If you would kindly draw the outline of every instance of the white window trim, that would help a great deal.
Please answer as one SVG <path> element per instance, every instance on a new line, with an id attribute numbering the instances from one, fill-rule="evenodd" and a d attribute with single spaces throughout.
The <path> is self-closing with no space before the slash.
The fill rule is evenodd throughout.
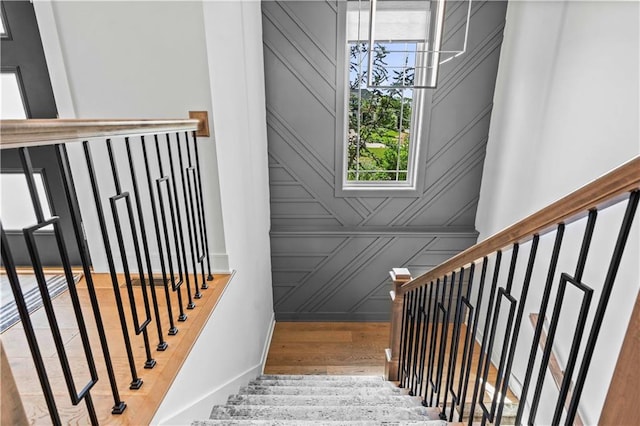
<path id="1" fill-rule="evenodd" d="M 334 188 L 336 197 L 420 197 L 423 193 L 426 168 L 426 150 L 429 133 L 431 109 L 432 90 L 424 89 L 418 89 L 414 91 L 414 103 L 411 121 L 411 137 L 407 181 L 402 182 L 394 181 L 347 181 L 347 151 L 349 84 L 349 74 L 347 66 L 349 59 L 349 53 L 347 37 L 347 2 L 338 2 L 336 49 L 338 53 L 336 64 L 336 92 L 335 177 Z"/>

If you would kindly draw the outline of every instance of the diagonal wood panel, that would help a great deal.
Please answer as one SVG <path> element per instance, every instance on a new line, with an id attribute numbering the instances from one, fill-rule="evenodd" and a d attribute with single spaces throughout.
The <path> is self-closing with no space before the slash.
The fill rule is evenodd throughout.
<path id="1" fill-rule="evenodd" d="M 475 243 L 477 233 L 445 233 L 441 234 L 425 233 L 411 233 L 395 235 L 357 235 L 347 232 L 329 237 L 319 236 L 315 233 L 291 232 L 272 232 L 272 245 L 280 249 L 292 243 L 301 251 L 295 252 L 274 252 L 274 291 L 276 308 L 280 319 L 310 319 L 313 313 L 319 313 L 318 317 L 326 319 L 329 313 L 333 319 L 346 320 L 349 313 L 367 314 L 368 319 L 382 318 L 387 314 L 388 306 L 380 311 L 368 311 L 369 301 L 385 299 L 388 304 L 388 288 L 387 272 L 391 267 L 399 265 L 408 266 L 417 271 L 438 263 L 459 252 L 460 248 Z M 282 275 L 283 271 L 302 274 L 295 284 L 288 280 L 289 276 Z M 307 243 L 315 240 L 315 246 Z M 323 256 L 316 255 L 323 252 Z"/>
<path id="2" fill-rule="evenodd" d="M 431 119 L 426 128 L 426 151 L 424 193 L 418 197 L 336 197 L 334 192 L 336 138 L 337 82 L 345 76 L 337 67 L 346 48 L 336 36 L 341 5 L 334 1 L 263 1 L 263 32 L 270 176 L 272 231 L 271 239 L 275 311 L 278 320 L 386 320 L 389 312 L 387 272 L 391 267 L 406 266 L 418 275 L 476 242 L 474 225 L 486 144 L 490 123 L 494 88 L 502 40 L 506 2 L 479 1 L 473 4 L 468 49 L 465 55 L 442 66 L 439 87 L 434 90 L 429 108 Z M 466 7 L 453 1 L 447 9 L 445 46 L 458 43 L 463 35 Z"/>

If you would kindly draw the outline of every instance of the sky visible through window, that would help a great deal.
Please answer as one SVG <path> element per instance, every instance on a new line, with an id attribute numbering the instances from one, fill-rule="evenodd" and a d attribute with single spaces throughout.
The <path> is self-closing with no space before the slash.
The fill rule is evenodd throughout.
<path id="1" fill-rule="evenodd" d="M 378 45 L 386 50 L 387 54 L 384 59 L 384 66 L 389 72 L 389 77 L 383 85 L 392 85 L 395 70 L 401 74 L 406 67 L 413 69 L 415 65 L 415 59 L 417 46 L 417 42 L 390 42 L 388 43 L 379 43 Z M 368 69 L 368 52 L 364 51 L 362 57 L 362 72 L 366 73 Z M 355 81 L 359 70 L 351 68 L 349 76 L 351 82 Z M 366 79 L 361 84 L 362 88 L 366 88 Z M 411 95 L 412 90 L 407 90 L 405 95 Z M 351 47 L 357 42 L 350 42 Z M 412 74 L 410 69 L 407 74 Z M 405 67 L 405 61 L 407 65 Z"/>

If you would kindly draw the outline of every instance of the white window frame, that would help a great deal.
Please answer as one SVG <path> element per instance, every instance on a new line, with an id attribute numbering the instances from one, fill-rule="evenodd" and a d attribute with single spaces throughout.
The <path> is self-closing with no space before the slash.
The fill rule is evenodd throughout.
<path id="1" fill-rule="evenodd" d="M 414 89 L 410 134 L 407 181 L 347 181 L 348 142 L 349 84 L 349 40 L 347 40 L 347 1 L 338 3 L 337 35 L 336 48 L 337 54 L 336 109 L 336 128 L 335 161 L 336 166 L 335 183 L 335 196 L 341 197 L 418 197 L 422 195 L 424 186 L 426 163 L 426 142 L 428 138 L 430 120 L 432 91 L 427 89 Z"/>

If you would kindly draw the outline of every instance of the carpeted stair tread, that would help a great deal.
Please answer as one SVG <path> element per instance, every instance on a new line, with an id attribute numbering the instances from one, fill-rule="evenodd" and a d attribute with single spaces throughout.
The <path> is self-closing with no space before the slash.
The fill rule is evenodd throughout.
<path id="1" fill-rule="evenodd" d="M 209 419 L 205 420 L 200 420 L 192 422 L 191 426 L 244 425 L 254 425 L 258 426 L 262 425 L 277 426 L 340 426 L 344 425 L 349 426 L 416 426 L 420 425 L 435 426 L 444 426 L 448 423 L 440 420 L 427 420 L 383 421 L 342 420 L 332 421 L 327 421 L 309 420 L 305 421 L 297 420 L 267 420 L 245 419 Z"/>
<path id="2" fill-rule="evenodd" d="M 360 375 L 262 375 L 256 379 L 256 381 L 271 380 L 289 380 L 312 381 L 322 380 L 323 381 L 361 382 L 384 382 L 382 376 Z"/>
<path id="3" fill-rule="evenodd" d="M 215 406 L 211 413 L 210 419 L 254 419 L 277 420 L 342 420 L 346 419 L 355 420 L 397 421 L 406 420 L 430 420 L 428 410 L 423 407 L 414 407 L 410 408 L 400 407 L 368 406 L 292 406 L 260 406 L 242 405 L 238 406 Z"/>
<path id="4" fill-rule="evenodd" d="M 421 420 L 389 421 L 365 421 L 357 420 L 321 421 L 313 420 L 309 421 L 293 420 L 265 420 L 243 419 L 209 419 L 205 420 L 200 420 L 192 422 L 192 426 L 234 425 L 259 425 L 282 426 L 338 426 L 342 425 L 355 426 L 412 426 L 417 425 L 440 426 L 444 426 L 448 423 L 440 420 L 431 420 L 425 421 Z"/>
<path id="5" fill-rule="evenodd" d="M 303 426 L 307 425 L 322 426 L 346 425 L 353 426 L 396 425 L 425 425 L 442 426 L 446 424 L 439 419 L 439 409 L 422 407 L 420 398 L 408 396 L 406 389 L 401 389 L 392 383 L 375 376 L 317 376 L 287 375 L 281 376 L 263 375 L 239 390 L 238 394 L 230 396 L 226 404 L 213 407 L 210 420 L 193 422 L 193 426 L 234 425 L 242 425 Z"/>
<path id="6" fill-rule="evenodd" d="M 281 406 L 309 406 L 313 405 L 332 406 L 380 406 L 403 407 L 421 407 L 421 399 L 417 397 L 412 397 L 400 395 L 354 395 L 350 394 L 346 395 L 260 395 L 240 394 L 229 397 L 226 405 L 258 405 Z"/>
<path id="7" fill-rule="evenodd" d="M 304 386 L 277 386 L 255 385 L 250 385 L 241 388 L 238 393 L 242 394 L 265 395 L 404 395 L 408 392 L 406 390 L 391 386 L 387 387 L 343 387 L 321 386 L 312 387 Z"/>
<path id="8" fill-rule="evenodd" d="M 250 383 L 250 385 L 270 386 L 294 386 L 317 387 L 353 387 L 360 388 L 364 387 L 377 388 L 390 388 L 395 386 L 389 382 L 381 381 L 373 381 L 361 382 L 349 380 L 325 380 L 321 379 L 315 380 L 307 380 L 303 381 L 299 380 L 285 380 L 278 379 L 274 380 L 255 380 Z"/>

